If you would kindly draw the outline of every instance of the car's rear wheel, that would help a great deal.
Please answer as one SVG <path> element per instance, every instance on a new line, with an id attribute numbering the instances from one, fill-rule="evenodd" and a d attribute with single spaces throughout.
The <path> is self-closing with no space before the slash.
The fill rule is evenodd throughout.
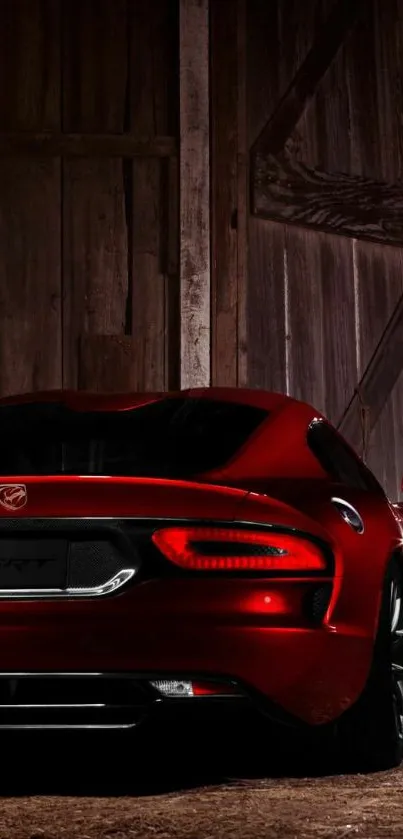
<path id="1" fill-rule="evenodd" d="M 355 705 L 344 714 L 336 724 L 336 746 L 339 758 L 344 766 L 361 771 L 381 770 L 399 766 L 403 758 L 403 575 L 399 565 L 395 560 L 389 567 L 385 582 L 380 612 L 379 625 L 374 648 L 374 657 L 370 675 L 363 693 Z"/>

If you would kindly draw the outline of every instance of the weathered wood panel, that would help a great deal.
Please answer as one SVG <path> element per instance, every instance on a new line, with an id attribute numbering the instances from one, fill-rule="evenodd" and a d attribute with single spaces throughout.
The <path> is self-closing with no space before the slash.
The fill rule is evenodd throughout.
<path id="1" fill-rule="evenodd" d="M 181 224 L 180 235 L 181 245 L 180 268 L 181 286 L 180 299 L 181 321 L 181 387 L 209 386 L 211 371 L 210 342 L 210 206 L 209 138 L 210 126 L 209 101 L 209 27 L 208 0 L 180 0 L 180 206 Z"/>
<path id="2" fill-rule="evenodd" d="M 64 160 L 63 167 L 63 286 L 64 299 L 63 332 L 64 360 L 63 381 L 64 387 L 75 387 L 78 381 L 79 340 L 82 333 L 123 334 L 125 328 L 128 287 L 127 242 L 127 223 L 125 212 L 123 170 L 122 161 L 94 159 L 90 160 Z M 124 127 L 128 69 L 126 0 L 111 3 L 107 0 L 73 0 L 64 4 L 63 27 L 64 47 L 63 80 L 63 129 L 67 131 L 122 132 Z"/>
<path id="3" fill-rule="evenodd" d="M 308 167 L 286 153 L 275 157 L 257 157 L 254 173 L 254 196 L 253 213 L 259 217 L 273 219 L 326 231 L 387 244 L 403 245 L 403 196 L 401 183 L 385 184 L 357 176 L 339 174 Z"/>
<path id="4" fill-rule="evenodd" d="M 286 331 L 286 308 L 287 304 L 285 266 L 285 226 L 252 218 L 249 221 L 249 265 L 247 338 L 248 352 L 248 386 L 283 392 L 288 392 L 286 364 L 289 335 Z"/>
<path id="5" fill-rule="evenodd" d="M 1 22 L 0 31 L 0 129 L 4 131 L 39 131 L 60 129 L 60 101 L 61 97 L 60 80 L 60 0 L 2 0 L 0 7 Z"/>
<path id="6" fill-rule="evenodd" d="M 287 267 L 288 293 L 289 353 L 288 376 L 290 394 L 311 403 L 321 410 L 325 411 L 325 388 L 324 369 L 323 300 L 320 282 L 320 244 L 317 236 L 311 232 L 307 232 L 296 229 L 286 228 L 285 237 L 285 255 Z"/>
<path id="7" fill-rule="evenodd" d="M 177 145 L 176 138 L 171 136 L 158 136 L 153 138 L 133 136 L 125 134 L 104 134 L 88 133 L 74 134 L 49 131 L 40 133 L 27 131 L 22 133 L 14 132 L 0 133 L 0 157 L 20 156 L 39 157 L 79 157 L 83 158 L 96 157 L 118 158 L 145 157 L 169 157 L 177 154 Z"/>
<path id="8" fill-rule="evenodd" d="M 237 88 L 238 92 L 237 111 L 237 135 L 238 143 L 237 166 L 237 338 L 237 383 L 240 388 L 248 385 L 248 325 L 247 310 L 248 302 L 247 298 L 248 290 L 248 224 L 250 212 L 250 183 L 248 129 L 247 124 L 247 34 L 247 0 L 237 0 Z"/>
<path id="9" fill-rule="evenodd" d="M 315 34 L 312 46 L 305 58 L 300 65 L 284 95 L 280 100 L 273 113 L 261 131 L 254 144 L 253 151 L 258 149 L 261 154 L 277 154 L 281 152 L 293 130 L 303 115 L 309 102 L 315 95 L 318 87 L 322 79 L 354 24 L 363 5 L 362 0 L 353 1 L 349 0 L 337 0 L 331 8 L 322 25 Z"/>
<path id="10" fill-rule="evenodd" d="M 238 98 L 239 77 L 237 40 L 238 34 L 237 5 L 231 0 L 213 0 L 211 7 L 211 110 L 212 140 L 211 153 L 212 225 L 211 237 L 212 257 L 212 384 L 220 386 L 233 386 L 237 384 L 238 331 L 237 324 L 238 302 Z"/>
<path id="11" fill-rule="evenodd" d="M 79 372 L 78 385 L 79 389 L 95 392 L 114 393 L 122 393 L 137 390 L 136 378 L 135 357 L 135 348 L 131 336 L 115 336 L 98 334 L 81 336 L 79 347 Z"/>
<path id="12" fill-rule="evenodd" d="M 403 8 L 401 0 L 391 0 L 387 4 L 378 0 L 374 5 L 373 26 L 375 49 L 375 68 L 372 76 L 376 81 L 376 110 L 379 140 L 378 145 L 379 177 L 388 181 L 403 180 L 403 125 L 401 117 L 401 82 L 403 62 Z M 392 498 L 403 498 L 401 491 L 401 478 L 403 474 L 403 372 L 397 381 L 386 409 L 390 417 L 388 426 L 393 429 L 395 448 L 395 460 L 392 475 L 395 474 L 396 483 L 394 491 L 392 480 L 388 480 L 388 487 Z M 401 254 L 394 256 L 395 273 L 402 273 Z M 365 123 L 363 114 L 363 123 L 368 125 L 368 118 Z"/>
<path id="13" fill-rule="evenodd" d="M 121 161 L 104 161 L 98 159 L 82 162 L 64 161 L 65 172 L 63 198 L 64 205 L 63 252 L 64 289 L 64 385 L 71 387 L 77 381 L 78 339 L 82 333 L 97 334 L 124 334 L 125 326 L 127 291 L 127 234 L 124 192 Z"/>
<path id="14" fill-rule="evenodd" d="M 368 412 L 368 420 L 369 432 L 374 427 L 398 379 L 403 368 L 403 295 L 398 297 L 396 306 L 384 328 L 379 342 L 376 347 L 360 380 L 355 393 L 345 412 L 339 427 L 352 443 L 357 446 L 361 443 L 360 410 L 363 402 Z M 387 299 L 387 276 L 385 276 L 382 291 L 384 299 Z"/>
<path id="15" fill-rule="evenodd" d="M 7 394 L 29 390 L 55 388 L 61 385 L 61 302 L 60 253 L 61 243 L 60 220 L 60 163 L 57 159 L 32 161 L 24 156 L 18 160 L 6 159 L 0 161 L 0 394 Z M 42 131 L 60 127 L 60 98 L 59 3 L 55 0 L 4 0 L 1 5 L 0 50 L 0 128 L 11 131 L 20 130 Z"/>
<path id="16" fill-rule="evenodd" d="M 0 166 L 0 395 L 6 395 L 27 391 L 61 387 L 61 309 L 60 258 L 61 235 L 60 226 L 60 166 L 58 160 L 37 162 L 11 160 Z"/>
<path id="17" fill-rule="evenodd" d="M 401 151 L 403 147 L 403 132 L 399 114 L 398 78 L 401 64 L 401 4 L 370 0 L 356 4 L 340 1 L 330 12 L 311 50 L 261 135 L 265 153 L 255 162 L 253 211 L 261 216 L 379 242 L 401 245 L 403 240 L 403 209 L 401 195 Z M 315 50 L 329 59 L 329 69 L 315 89 L 313 84 L 320 76 L 312 72 L 312 60 Z M 323 36 L 327 29 L 332 40 L 337 35 L 337 25 L 328 26 L 333 16 L 338 23 L 339 33 L 346 40 L 336 57 Z M 351 14 L 350 27 L 356 15 L 356 22 L 350 37 L 346 39 L 343 25 Z M 317 149 L 306 141 L 316 123 Z M 302 109 L 310 99 L 310 104 L 302 115 Z"/>
<path id="18" fill-rule="evenodd" d="M 295 69 L 302 63 L 312 46 L 315 29 L 315 19 L 318 12 L 313 3 L 302 3 L 298 0 L 274 0 L 270 3 L 265 0 L 247 0 L 247 35 L 248 53 L 247 86 L 248 112 L 247 116 L 249 147 L 253 144 L 283 97 L 295 74 Z"/>
<path id="19" fill-rule="evenodd" d="M 301 229 L 252 219 L 250 224 L 249 257 L 250 280 L 248 290 L 249 332 L 249 375 L 255 385 L 279 383 L 278 387 L 315 404 L 336 421 L 356 380 L 353 247 L 350 241 Z M 351 25 L 350 10 L 344 3 L 337 33 L 327 17 L 334 5 L 327 0 L 320 4 L 267 3 L 263 14 L 270 16 L 281 46 L 276 68 L 272 66 L 273 57 L 266 53 L 269 69 L 260 64 L 261 78 L 270 76 L 271 94 L 271 113 L 276 115 L 270 123 L 277 138 L 286 123 L 292 130 L 295 119 L 299 122 L 292 136 L 292 151 L 311 163 L 327 158 L 335 143 L 339 147 L 344 132 L 339 123 L 345 111 L 343 95 L 337 92 L 343 87 L 344 77 L 339 68 L 333 71 L 332 84 L 336 94 L 317 105 L 315 97 L 307 117 L 301 110 L 314 95 L 314 83 L 322 76 L 329 49 L 334 56 L 341 34 Z M 264 37 L 256 31 L 263 28 L 261 19 L 249 44 L 251 73 L 248 84 L 257 87 L 258 80 L 252 75 L 256 46 Z M 269 184 L 276 196 L 288 181 L 286 175 L 279 183 L 277 170 Z M 305 68 L 299 83 L 291 87 L 301 64 Z M 273 372 L 266 372 L 265 358 L 275 360 Z M 348 159 L 348 137 L 342 150 Z M 298 194 L 290 189 L 291 200 L 298 201 Z M 254 113 L 249 116 L 250 127 L 254 121 Z M 274 78 L 277 83 L 277 93 L 274 88 Z"/>
<path id="20" fill-rule="evenodd" d="M 337 423 L 349 403 L 402 292 L 403 207 L 401 197 L 403 146 L 400 79 L 403 63 L 403 0 L 370 0 L 356 4 L 323 2 L 303 4 L 304 20 L 292 15 L 286 3 L 266 4 L 265 13 L 279 37 L 278 56 L 269 55 L 270 34 L 263 50 L 264 35 L 256 33 L 249 45 L 252 66 L 256 54 L 263 88 L 270 89 L 270 106 L 266 113 L 266 152 L 255 171 L 253 212 L 279 223 L 251 220 L 251 229 L 261 230 L 273 252 L 272 257 L 256 248 L 261 264 L 281 263 L 277 248 L 269 241 L 273 231 L 285 230 L 284 270 L 278 267 L 275 272 L 284 300 L 286 331 L 292 336 L 276 354 L 285 362 L 285 379 L 291 393 L 314 402 Z M 399 378 L 377 421 L 377 416 L 402 364 L 399 330 L 390 328 L 396 339 L 389 346 L 389 362 L 379 384 L 360 394 L 364 402 L 371 402 L 371 413 L 357 444 L 392 497 L 397 497 L 399 449 L 403 436 L 403 375 Z M 264 315 L 256 313 L 262 296 L 249 290 L 249 314 L 254 370 L 261 369 L 274 340 L 253 333 L 253 322 L 264 323 Z M 257 93 L 249 88 L 251 139 L 255 139 L 251 125 L 263 129 L 263 104 Z M 349 15 L 359 11 L 357 21 L 337 53 L 328 49 L 331 40 L 335 44 L 338 25 L 340 35 Z M 369 413 L 356 394 L 354 402 L 354 420 Z M 326 23 L 334 9 L 335 16 L 333 28 Z M 255 10 L 259 7 L 262 22 L 262 5 L 252 0 Z M 255 377 L 254 384 L 263 383 L 263 376 Z M 373 375 L 369 369 L 363 384 Z M 325 64 L 326 51 L 329 65 L 324 74 Z"/>
<path id="21" fill-rule="evenodd" d="M 179 185 L 174 179 L 175 168 L 168 168 L 156 160 L 139 159 L 132 162 L 129 187 L 132 212 L 131 240 L 129 272 L 131 301 L 130 328 L 135 348 L 134 358 L 136 387 L 141 390 L 160 390 L 167 386 L 168 370 L 175 371 L 175 356 L 179 354 L 179 341 L 175 342 L 175 336 L 167 332 L 167 326 L 174 316 L 170 309 L 177 304 L 177 299 L 168 286 L 178 285 L 177 265 L 172 274 L 172 228 L 177 233 L 177 217 L 170 218 L 170 209 Z M 132 133 L 151 137 L 170 132 L 177 133 L 177 85 L 175 71 L 177 64 L 177 4 L 164 0 L 157 0 L 153 5 L 153 15 L 148 6 L 138 3 L 132 4 L 130 22 L 130 84 L 129 129 Z"/>
<path id="22" fill-rule="evenodd" d="M 357 243 L 357 262 L 359 277 L 359 286 L 360 326 L 359 337 L 361 357 L 361 372 L 364 371 L 384 331 L 386 325 L 403 293 L 403 260 L 402 251 Z M 363 428 L 363 437 L 360 449 L 366 458 L 368 463 L 393 498 L 395 494 L 398 480 L 397 471 L 397 457 L 392 398 L 390 396 L 371 434 L 371 416 Z M 364 390 L 363 397 L 363 406 L 365 411 L 366 401 Z"/>

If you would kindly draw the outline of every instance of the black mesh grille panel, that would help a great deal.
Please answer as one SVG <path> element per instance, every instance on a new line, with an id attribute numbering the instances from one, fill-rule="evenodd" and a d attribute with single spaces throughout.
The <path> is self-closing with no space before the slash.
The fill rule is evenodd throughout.
<path id="1" fill-rule="evenodd" d="M 17 592 L 21 589 L 39 590 L 60 588 L 64 591 L 76 591 L 101 588 L 122 571 L 131 569 L 136 573 L 140 566 L 139 554 L 134 540 L 128 533 L 123 522 L 98 519 L 0 519 L 0 590 Z"/>
<path id="2" fill-rule="evenodd" d="M 122 570 L 130 566 L 130 558 L 124 554 L 111 542 L 98 540 L 94 541 L 86 540 L 70 542 L 67 579 L 69 588 L 84 588 L 97 587 L 105 583 Z"/>

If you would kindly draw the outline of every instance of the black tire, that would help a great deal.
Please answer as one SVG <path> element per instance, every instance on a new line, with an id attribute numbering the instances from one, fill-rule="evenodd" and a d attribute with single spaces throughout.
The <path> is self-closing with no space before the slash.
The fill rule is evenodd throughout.
<path id="1" fill-rule="evenodd" d="M 403 575 L 398 563 L 394 560 L 387 571 L 381 605 L 378 631 L 374 647 L 374 657 L 370 675 L 362 695 L 352 708 L 345 712 L 335 725 L 335 742 L 337 759 L 343 769 L 358 771 L 379 771 L 399 766 L 403 759 Z"/>

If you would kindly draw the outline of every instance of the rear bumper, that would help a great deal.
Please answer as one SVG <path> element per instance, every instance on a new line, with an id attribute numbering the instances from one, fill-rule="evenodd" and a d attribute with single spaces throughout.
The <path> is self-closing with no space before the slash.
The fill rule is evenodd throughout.
<path id="1" fill-rule="evenodd" d="M 309 581 L 277 583 L 260 580 L 148 580 L 120 595 L 96 601 L 64 602 L 1 602 L 0 607 L 0 673 L 110 673 L 134 674 L 142 679 L 154 677 L 189 678 L 195 676 L 228 678 L 238 682 L 254 707 L 274 718 L 317 725 L 335 719 L 359 696 L 366 681 L 372 655 L 372 638 L 345 624 L 340 632 L 306 620 L 302 606 L 312 585 Z M 207 700 L 196 700 L 199 708 L 207 708 Z M 153 705 L 152 712 L 160 713 L 159 705 Z"/>

